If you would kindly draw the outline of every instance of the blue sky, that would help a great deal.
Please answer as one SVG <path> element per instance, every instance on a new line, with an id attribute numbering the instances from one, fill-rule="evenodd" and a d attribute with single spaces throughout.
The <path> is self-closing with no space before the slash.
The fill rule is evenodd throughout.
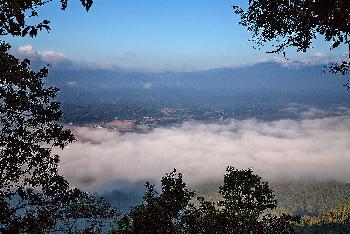
<path id="1" fill-rule="evenodd" d="M 224 0 L 125 0 L 108 0 L 96 1 L 90 11 L 86 12 L 77 0 L 70 0 L 67 11 L 61 11 L 58 0 L 43 7 L 39 10 L 41 19 L 51 19 L 51 33 L 42 32 L 37 38 L 8 38 L 15 49 L 24 45 L 32 45 L 35 51 L 52 51 L 63 53 L 65 57 L 78 61 L 83 61 L 105 65 L 118 65 L 124 67 L 154 70 L 195 70 L 255 63 L 273 57 L 261 51 L 254 50 L 251 43 L 246 43 L 251 36 L 245 29 L 238 24 L 238 17 L 234 15 L 231 6 L 236 3 L 241 3 L 246 1 Z M 319 55 L 326 55 L 329 47 L 316 42 L 316 48 L 301 57 Z"/>

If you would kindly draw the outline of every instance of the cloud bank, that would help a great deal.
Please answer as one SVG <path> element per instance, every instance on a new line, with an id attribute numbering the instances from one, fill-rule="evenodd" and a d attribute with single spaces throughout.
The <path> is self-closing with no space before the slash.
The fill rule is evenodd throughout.
<path id="1" fill-rule="evenodd" d="M 119 180 L 134 182 L 142 180 L 159 180 L 166 172 L 170 172 L 174 167 L 184 174 L 184 178 L 192 185 L 218 181 L 222 178 L 227 164 L 240 168 L 251 168 L 265 179 L 274 182 L 285 180 L 308 180 L 350 182 L 350 116 L 339 116 L 315 119 L 267 121 L 260 121 L 253 119 L 240 121 L 236 120 L 214 124 L 206 124 L 194 122 L 189 122 L 177 127 L 155 129 L 148 133 L 144 134 L 131 133 L 123 134 L 107 129 L 75 128 L 74 132 L 79 141 L 72 144 L 61 153 L 61 173 L 68 178 L 73 185 L 88 189 L 93 189 L 107 183 Z"/>
<path id="2" fill-rule="evenodd" d="M 29 56 L 30 58 L 35 57 L 37 57 L 45 61 L 52 61 L 50 62 L 61 60 L 65 58 L 65 55 L 61 52 L 57 52 L 50 50 L 40 51 L 36 51 L 34 50 L 32 45 L 23 45 L 25 46 L 20 46 L 18 49 L 18 53 L 21 55 L 25 56 Z"/>
<path id="3" fill-rule="evenodd" d="M 226 68 L 239 68 L 250 67 L 259 64 L 273 62 L 285 67 L 297 69 L 309 66 L 319 66 L 336 63 L 348 57 L 347 53 L 339 55 L 340 54 L 325 54 L 317 51 L 312 54 L 294 58 L 292 57 L 272 56 L 247 63 L 235 63 L 237 64 L 225 63 L 220 66 L 208 67 L 188 67 L 188 63 L 185 63 L 180 66 L 171 67 L 173 66 L 171 64 L 167 63 L 164 68 L 156 68 L 133 66 L 128 65 L 126 61 L 134 60 L 138 55 L 130 51 L 113 57 L 112 62 L 106 63 L 89 62 L 82 60 L 77 61 L 70 58 L 61 52 L 48 49 L 50 50 L 37 51 L 31 44 L 19 46 L 14 53 L 20 58 L 29 58 L 39 65 L 42 66 L 48 62 L 55 67 L 62 69 L 71 70 L 71 69 L 75 70 L 80 69 L 85 70 L 96 69 L 115 70 L 113 69 L 135 72 L 153 73 L 174 72 L 198 72 Z"/>

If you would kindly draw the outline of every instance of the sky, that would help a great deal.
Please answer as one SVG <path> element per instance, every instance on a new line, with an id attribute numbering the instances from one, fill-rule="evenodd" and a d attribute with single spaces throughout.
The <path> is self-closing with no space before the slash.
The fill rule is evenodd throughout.
<path id="1" fill-rule="evenodd" d="M 111 0 L 95 1 L 90 11 L 86 12 L 78 0 L 70 0 L 67 11 L 60 11 L 60 1 L 56 0 L 39 9 L 40 19 L 50 19 L 52 31 L 48 33 L 42 31 L 37 38 L 7 38 L 15 50 L 22 46 L 31 46 L 34 50 L 44 53 L 48 51 L 54 52 L 77 61 L 82 61 L 104 65 L 115 65 L 128 68 L 139 68 L 149 70 L 197 70 L 250 64 L 270 59 L 275 59 L 273 55 L 268 55 L 262 51 L 254 50 L 253 44 L 248 42 L 250 34 L 246 29 L 239 25 L 239 19 L 232 10 L 232 5 L 244 3 L 246 1 L 226 0 L 167 0 L 129 0 L 119 1 Z M 329 46 L 316 41 L 315 48 L 305 55 L 296 55 L 293 51 L 289 55 L 300 57 L 319 55 L 328 56 Z"/>

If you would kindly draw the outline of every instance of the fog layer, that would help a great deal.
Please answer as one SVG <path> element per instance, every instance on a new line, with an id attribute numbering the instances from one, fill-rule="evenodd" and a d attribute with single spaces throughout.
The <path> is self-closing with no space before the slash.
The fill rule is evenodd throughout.
<path id="1" fill-rule="evenodd" d="M 194 122 L 188 122 L 178 127 L 164 128 L 155 129 L 148 133 L 144 134 L 131 133 L 123 134 L 108 129 L 75 128 L 74 132 L 78 140 L 61 153 L 61 172 L 73 185 L 88 189 L 93 189 L 109 182 L 120 180 L 134 182 L 142 180 L 159 180 L 165 173 L 170 171 L 174 168 L 183 173 L 186 181 L 193 185 L 220 180 L 224 175 L 226 166 L 230 165 L 240 168 L 251 168 L 265 179 L 273 182 L 286 181 L 309 181 L 307 180 L 350 182 L 350 115 L 324 118 L 295 120 L 290 119 L 275 121 L 259 121 L 254 119 L 238 121 L 232 120 L 223 123 L 209 124 Z"/>

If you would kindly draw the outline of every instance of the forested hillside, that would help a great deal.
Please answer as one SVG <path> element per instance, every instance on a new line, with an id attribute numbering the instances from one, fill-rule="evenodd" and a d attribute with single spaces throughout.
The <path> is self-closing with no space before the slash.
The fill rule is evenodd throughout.
<path id="1" fill-rule="evenodd" d="M 287 213 L 295 215 L 315 217 L 317 216 L 326 214 L 335 209 L 341 208 L 346 203 L 350 202 L 350 184 L 336 183 L 300 183 L 276 184 L 271 184 L 271 185 L 277 200 L 277 209 L 273 212 L 282 213 Z M 214 201 L 218 199 L 218 193 L 216 188 L 220 185 L 209 185 L 205 186 L 198 187 L 198 194 L 210 200 Z"/>

